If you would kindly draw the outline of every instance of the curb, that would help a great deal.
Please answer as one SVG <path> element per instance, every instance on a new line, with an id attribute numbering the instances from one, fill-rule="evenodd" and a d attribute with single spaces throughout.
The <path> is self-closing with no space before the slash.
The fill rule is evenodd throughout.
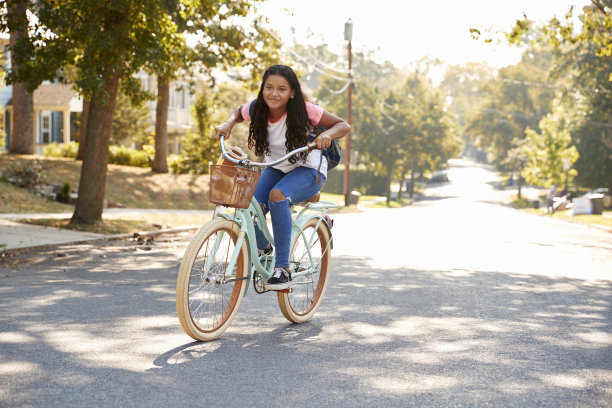
<path id="1" fill-rule="evenodd" d="M 31 250 L 44 249 L 48 249 L 65 245 L 71 245 L 87 243 L 106 240 L 121 240 L 142 237 L 152 237 L 167 234 L 174 234 L 189 231 L 196 231 L 202 226 L 198 225 L 191 225 L 164 229 L 120 234 L 108 235 L 101 235 L 98 237 L 86 238 L 69 242 L 35 245 L 18 248 L 4 249 L 0 248 L 0 259 L 10 255 Z"/>

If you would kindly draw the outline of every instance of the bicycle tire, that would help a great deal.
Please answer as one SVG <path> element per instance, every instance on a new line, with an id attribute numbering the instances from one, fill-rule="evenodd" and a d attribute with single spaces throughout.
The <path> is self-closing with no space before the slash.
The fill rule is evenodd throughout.
<path id="1" fill-rule="evenodd" d="M 311 319 L 321 304 L 326 290 L 329 278 L 329 270 L 331 263 L 331 234 L 322 221 L 317 228 L 318 219 L 314 218 L 307 221 L 302 228 L 303 234 L 299 234 L 293 239 L 290 255 L 290 265 L 294 271 L 312 267 L 313 263 L 318 266 L 313 273 L 294 278 L 292 285 L 293 293 L 277 292 L 278 303 L 282 313 L 288 320 L 294 323 L 303 323 Z M 307 255 L 306 246 L 311 246 L 312 259 Z M 312 238 L 316 232 L 316 237 Z"/>
<path id="2" fill-rule="evenodd" d="M 235 280 L 225 281 L 227 263 L 236 249 L 235 245 L 238 237 L 239 227 L 233 222 L 223 219 L 214 219 L 205 224 L 196 234 L 188 246 L 182 259 L 177 278 L 176 297 L 176 307 L 180 323 L 186 333 L 195 340 L 209 341 L 217 338 L 228 328 L 237 313 L 247 286 L 248 258 L 246 242 L 241 245 L 235 267 L 230 275 Z"/>

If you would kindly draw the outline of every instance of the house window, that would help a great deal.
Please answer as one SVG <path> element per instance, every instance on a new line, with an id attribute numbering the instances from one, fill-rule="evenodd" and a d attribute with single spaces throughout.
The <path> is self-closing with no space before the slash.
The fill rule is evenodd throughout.
<path id="1" fill-rule="evenodd" d="M 187 108 L 186 99 L 186 92 L 185 90 L 181 90 L 181 107 L 182 109 L 186 109 Z"/>
<path id="2" fill-rule="evenodd" d="M 175 107 L 175 98 L 176 92 L 174 88 L 171 88 L 169 94 L 169 108 L 172 109 Z"/>
<path id="3" fill-rule="evenodd" d="M 41 114 L 41 126 L 40 139 L 40 143 L 47 144 L 51 142 L 51 117 L 50 112 L 44 110 Z"/>

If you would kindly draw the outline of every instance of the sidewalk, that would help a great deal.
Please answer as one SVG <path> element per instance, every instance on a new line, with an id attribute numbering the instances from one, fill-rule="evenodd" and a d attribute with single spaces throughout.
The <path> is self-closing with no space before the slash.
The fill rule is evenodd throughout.
<path id="1" fill-rule="evenodd" d="M 74 242 L 88 241 L 106 238 L 106 235 L 92 233 L 80 232 L 63 229 L 26 224 L 12 221 L 5 219 L 0 219 L 0 251 L 35 247 L 42 246 L 64 244 Z"/>
<path id="2" fill-rule="evenodd" d="M 17 213 L 15 214 L 0 214 L 0 252 L 21 249 L 81 242 L 93 241 L 103 239 L 115 239 L 131 237 L 134 233 L 111 235 L 74 231 L 70 230 L 22 223 L 13 221 L 20 219 L 43 218 L 70 218 L 73 213 Z M 136 209 L 129 209 L 113 208 L 104 210 L 104 217 L 113 217 L 121 215 L 130 215 L 152 213 L 180 213 L 191 214 L 212 215 L 212 211 L 182 210 Z M 175 232 L 196 229 L 200 226 L 183 226 L 173 228 L 138 232 L 142 235 L 155 235 L 163 233 Z"/>

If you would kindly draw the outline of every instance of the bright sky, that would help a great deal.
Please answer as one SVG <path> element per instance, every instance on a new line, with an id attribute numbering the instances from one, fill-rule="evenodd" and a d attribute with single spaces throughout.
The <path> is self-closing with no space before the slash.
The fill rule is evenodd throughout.
<path id="1" fill-rule="evenodd" d="M 295 35 L 298 42 L 316 44 L 327 43 L 333 52 L 346 52 L 346 43 L 344 39 L 344 24 L 350 17 L 353 22 L 353 36 L 352 45 L 354 50 L 378 50 L 377 56 L 382 60 L 388 60 L 398 67 L 404 67 L 424 56 L 436 57 L 450 64 L 463 64 L 470 61 L 487 61 L 491 66 L 500 67 L 515 64 L 519 60 L 521 51 L 513 47 L 487 44 L 471 39 L 469 28 L 487 29 L 491 27 L 496 30 L 508 31 L 524 11 L 530 19 L 537 21 L 547 21 L 555 15 L 562 18 L 571 5 L 575 5 L 576 15 L 590 0 L 378 0 L 267 0 L 259 8 L 262 15 L 269 17 L 269 25 L 280 33 L 285 43 L 292 43 L 291 27 L 295 28 Z M 309 32 L 315 35 L 307 40 Z"/>

